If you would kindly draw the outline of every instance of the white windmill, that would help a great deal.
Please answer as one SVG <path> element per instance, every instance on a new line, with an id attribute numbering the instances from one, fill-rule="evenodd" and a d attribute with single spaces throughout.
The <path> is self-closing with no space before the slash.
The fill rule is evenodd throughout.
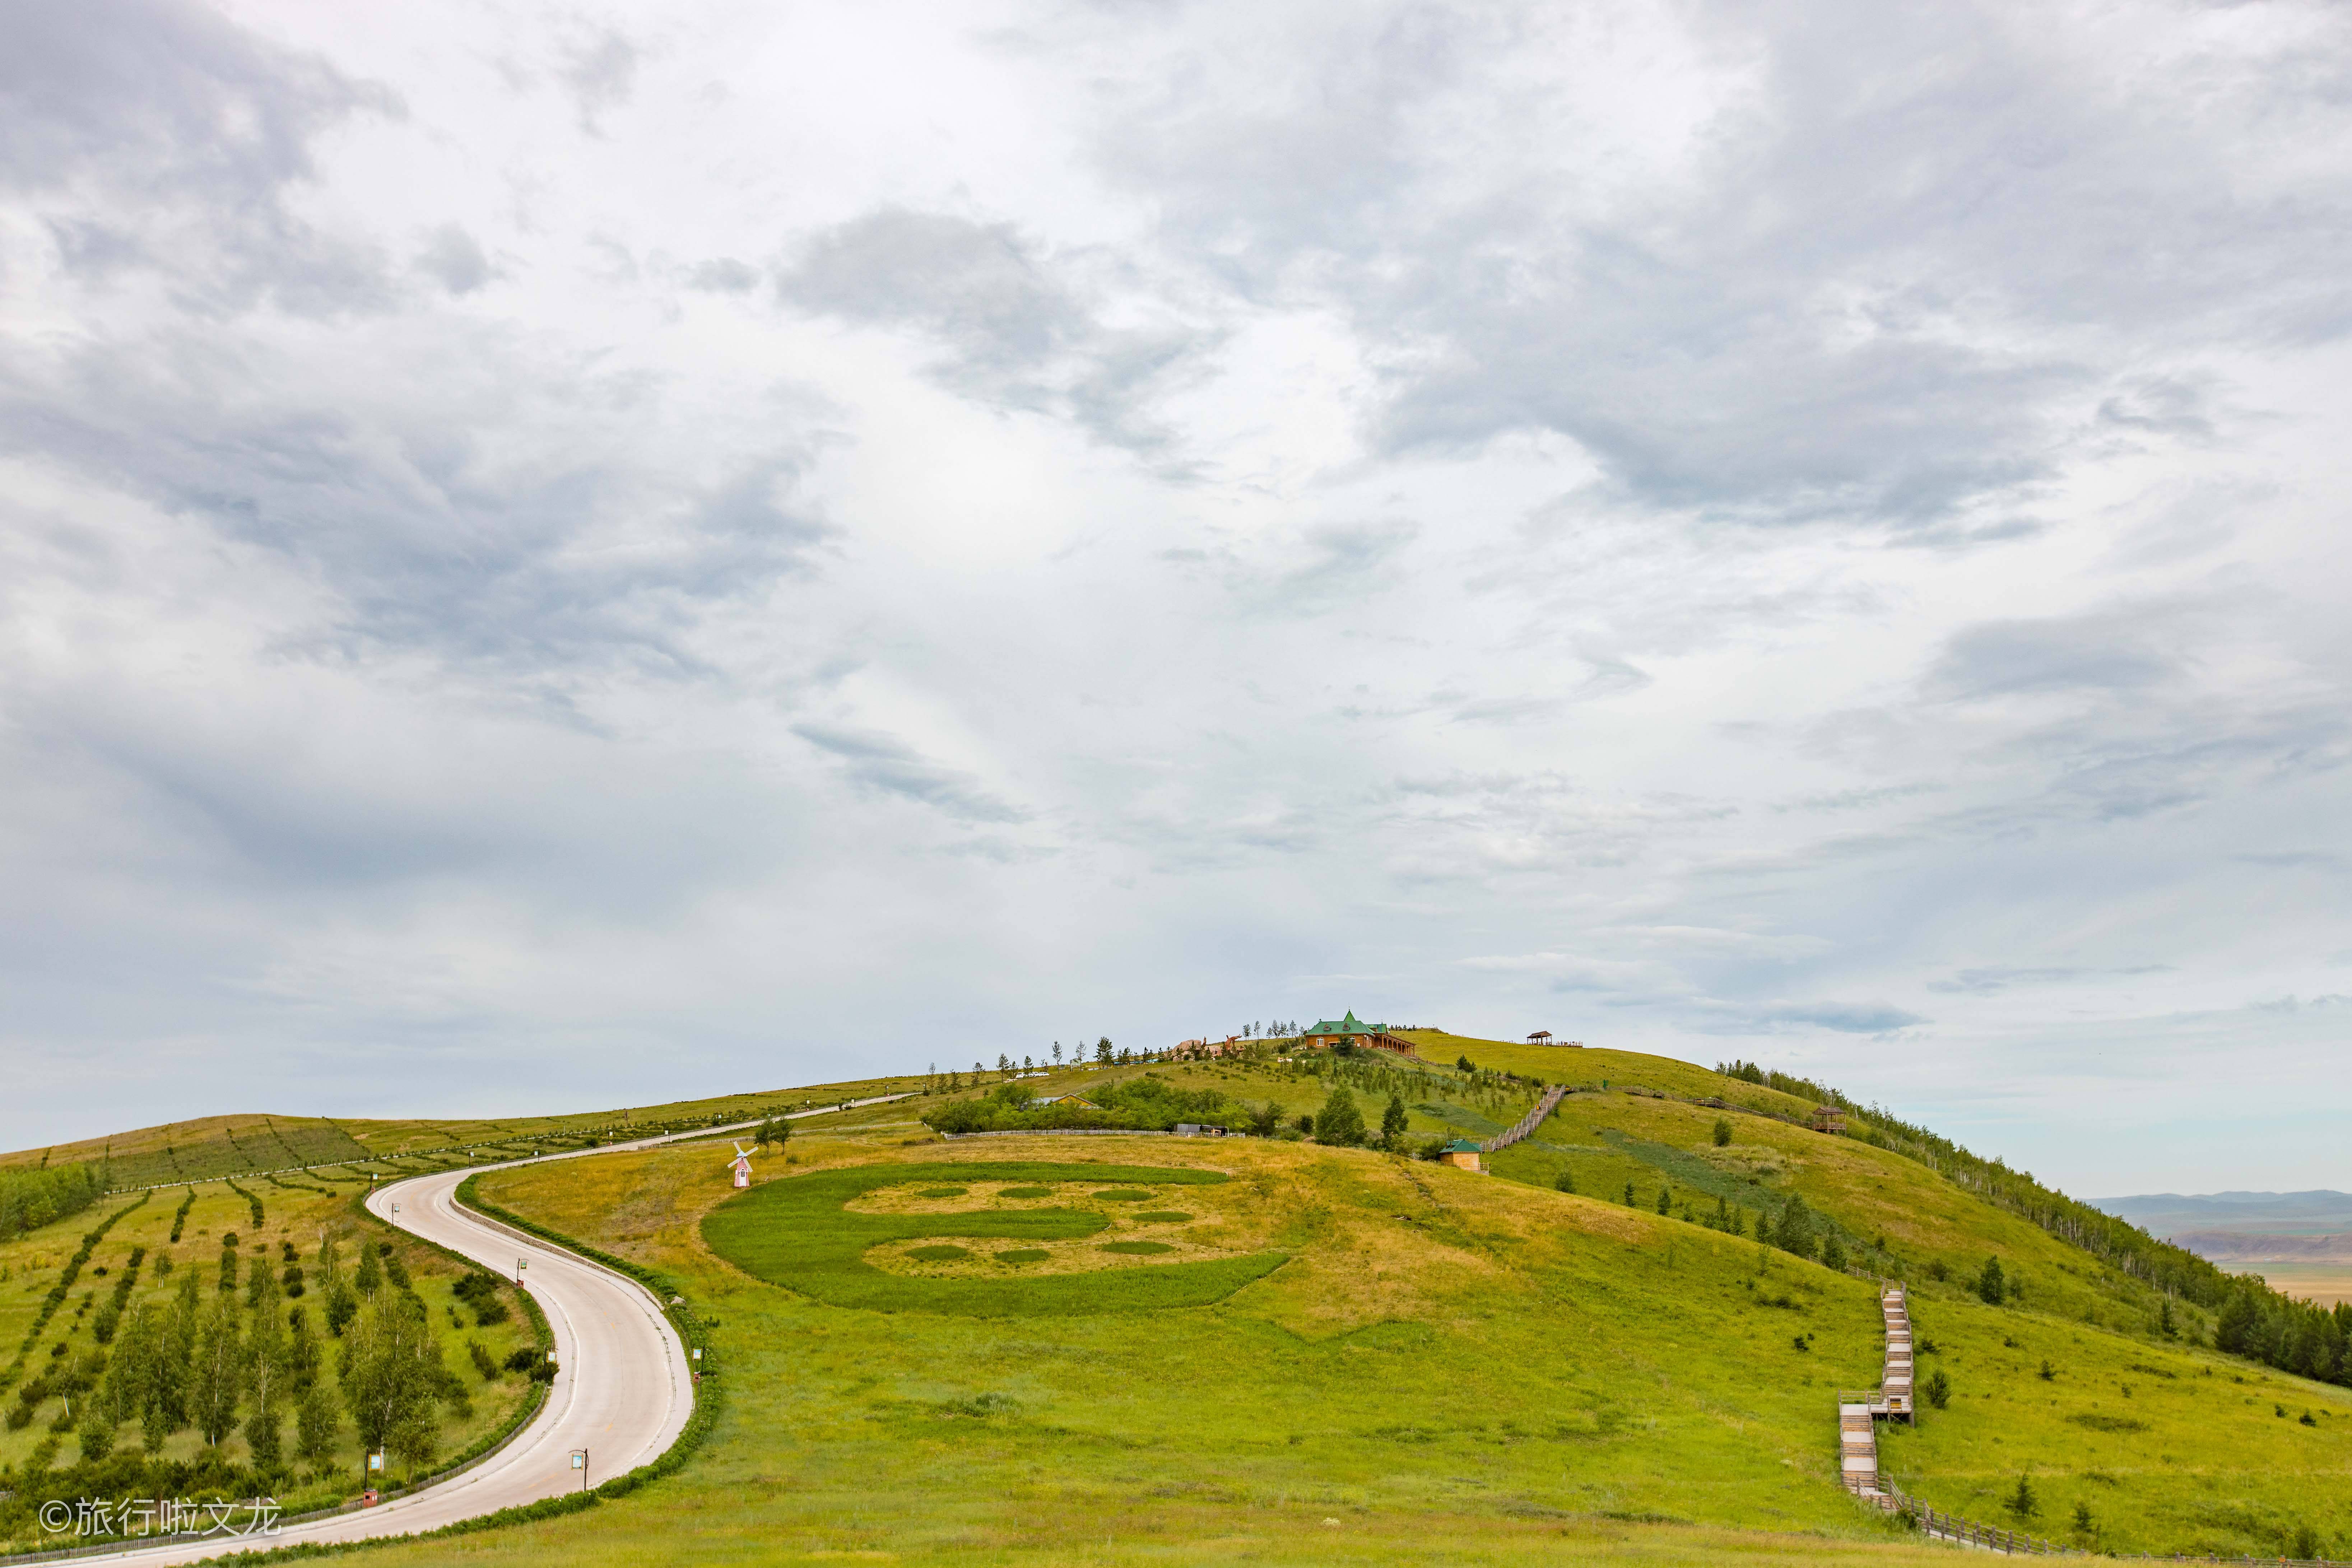
<path id="1" fill-rule="evenodd" d="M 751 1184 L 751 1152 L 743 1150 L 739 1143 L 733 1145 L 735 1152 L 731 1165 L 734 1179 L 733 1184 L 736 1188 L 747 1188 Z"/>

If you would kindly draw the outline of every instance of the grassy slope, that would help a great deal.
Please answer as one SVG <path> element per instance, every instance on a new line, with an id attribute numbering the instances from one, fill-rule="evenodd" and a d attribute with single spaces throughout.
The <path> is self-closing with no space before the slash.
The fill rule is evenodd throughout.
<path id="1" fill-rule="evenodd" d="M 310 1270 L 321 1234 L 331 1229 L 342 1235 L 345 1268 L 354 1265 L 356 1239 L 393 1237 L 388 1227 L 352 1216 L 345 1199 L 242 1184 L 263 1197 L 266 1225 L 256 1232 L 247 1202 L 223 1184 L 199 1184 L 178 1245 L 168 1240 L 184 1189 L 157 1192 L 109 1232 L 77 1280 L 67 1305 L 49 1321 L 26 1363 L 27 1371 L 51 1363 L 50 1350 L 61 1342 L 75 1359 L 92 1347 L 89 1321 L 105 1300 L 134 1246 L 148 1248 L 132 1300 L 165 1305 L 186 1268 L 194 1268 L 209 1299 L 224 1233 L 237 1234 L 246 1270 L 261 1266 L 280 1269 L 280 1241 L 292 1240 Z M 457 1267 L 427 1248 L 404 1245 L 403 1258 L 443 1337 L 446 1360 L 475 1390 L 472 1420 L 445 1419 L 441 1451 L 453 1454 L 501 1422 L 525 1392 L 521 1378 L 509 1376 L 486 1388 L 472 1372 L 463 1342 L 472 1337 L 502 1360 L 512 1348 L 530 1342 L 529 1327 L 520 1310 L 499 1326 L 455 1330 L 447 1318 Z M 0 1246 L 0 1362 L 13 1360 L 46 1295 L 88 1229 L 128 1200 L 106 1198 L 89 1210 Z M 329 1473 L 288 1497 L 294 1506 L 320 1505 L 356 1494 L 360 1456 L 356 1436 L 346 1425 Z M 0 1468 L 13 1468 L 44 1438 L 62 1403 L 54 1395 L 37 1407 L 34 1424 L 16 1431 L 0 1430 Z M 193 1431 L 168 1439 L 165 1453 L 175 1459 L 192 1457 L 202 1441 Z M 314 1330 L 322 1331 L 323 1297 L 315 1291 L 303 1296 Z M 56 1462 L 60 1467 L 75 1462 L 79 1440 L 68 1435 Z M 120 1447 L 138 1447 L 137 1428 L 125 1425 L 118 1437 Z M 242 1436 L 225 1439 L 231 1458 L 243 1460 Z M 164 1278 L 156 1265 L 166 1255 L 176 1271 Z M 15 1404 L 14 1387 L 0 1390 L 0 1405 Z"/>
<path id="2" fill-rule="evenodd" d="M 1186 1194 L 1187 1205 L 1212 1205 L 1238 1251 L 1271 1243 L 1292 1260 L 1213 1307 L 1012 1318 L 833 1307 L 747 1278 L 704 1247 L 698 1218 L 729 1191 L 707 1145 L 487 1176 L 486 1197 L 682 1277 L 713 1317 L 731 1405 L 710 1455 L 647 1499 L 480 1546 L 485 1558 L 598 1562 L 719 1560 L 756 1539 L 770 1561 L 816 1550 L 887 1550 L 902 1559 L 1228 1561 L 1236 1556 L 1394 1559 L 1442 1540 L 1460 1557 L 1505 1563 L 1621 1549 L 1690 1563 L 1782 1552 L 1817 1562 L 1890 1539 L 1836 1488 L 1831 1390 L 1871 1376 L 1878 1353 L 1871 1286 L 1671 1221 L 1435 1167 L 1309 1145 L 1097 1139 L 1077 1153 L 1109 1163 L 1222 1167 L 1234 1182 Z M 911 1150 L 895 1130 L 864 1137 L 796 1142 L 796 1157 L 811 1166 L 974 1156 L 976 1145 Z M 1645 1519 L 1770 1525 L 1808 1534 L 1784 1542 L 1696 1530 L 1627 1530 Z M 1074 1140 L 990 1140 L 983 1157 L 1071 1162 Z"/>
<path id="3" fill-rule="evenodd" d="M 508 1145 L 509 1153 L 528 1153 L 549 1141 L 566 1145 L 594 1137 L 606 1140 L 720 1120 L 730 1121 L 921 1085 L 920 1076 L 726 1095 L 649 1107 L 619 1108 L 550 1116 L 479 1119 L 338 1120 L 249 1114 L 215 1116 L 126 1131 L 70 1143 L 0 1153 L 0 1167 L 100 1161 L 108 1165 L 116 1189 L 244 1175 L 248 1173 L 333 1164 L 335 1173 L 405 1173 L 442 1166 L 432 1155 Z"/>
<path id="4" fill-rule="evenodd" d="M 1886 1438 L 1886 1464 L 1909 1489 L 1945 1508 L 2067 1539 L 2078 1500 L 2095 1521 L 2080 1542 L 2117 1550 L 2273 1552 L 2306 1519 L 2351 1554 L 2352 1398 L 2159 1339 L 2146 1289 L 1895 1154 L 1737 1112 L 1728 1150 L 1711 1143 L 1717 1110 L 1622 1092 L 1626 1084 L 1800 1116 L 1811 1104 L 1667 1058 L 1425 1035 L 1423 1056 L 1612 1090 L 1574 1094 L 1531 1141 L 1495 1157 L 1501 1182 L 1301 1146 L 1139 1140 L 994 1140 L 955 1145 L 952 1157 L 1207 1163 L 1257 1171 L 1245 1232 L 1296 1254 L 1279 1272 L 1209 1309 L 1003 1321 L 832 1308 L 749 1279 L 704 1247 L 698 1218 L 728 1192 L 709 1145 L 494 1176 L 496 1200 L 688 1279 L 717 1317 L 734 1402 L 710 1454 L 649 1497 L 467 1544 L 486 1556 L 615 1563 L 724 1557 L 749 1542 L 940 1556 L 980 1547 L 994 1561 L 1389 1558 L 1439 1538 L 1477 1561 L 1596 1554 L 1695 1562 L 1894 1552 L 1833 1488 L 1830 1389 L 1875 1382 L 1876 1334 L 1865 1285 L 1646 1210 L 1662 1182 L 1705 1212 L 1718 1194 L 1756 1213 L 1796 1191 L 1914 1287 L 1921 1330 L 1957 1389 L 1950 1409 Z M 948 1157 L 902 1104 L 831 1117 L 792 1145 L 808 1166 Z M 1311 1110 L 1328 1085 L 1288 1069 L 1202 1063 L 1159 1072 L 1183 1084 Z M 1528 1096 L 1482 1094 L 1444 1072 L 1445 1091 L 1413 1094 L 1412 1131 L 1490 1131 L 1514 1120 Z M 1957 1283 L 1992 1253 L 2027 1287 L 2022 1307 L 1985 1308 Z M 2016 1522 L 1998 1504 L 2021 1470 L 2034 1475 L 2042 1512 Z M 1831 1533 L 1761 1539 L 1708 1526 L 1711 1520 Z M 1141 1069 L 1056 1072 L 1039 1093 Z M 738 1100 L 833 1098 L 878 1086 L 845 1085 Z M 436 1135 L 511 1124 L 403 1124 L 413 1141 Z M 1633 1181 L 1643 1213 L 1606 1201 Z M 1816 1335 L 1811 1352 L 1784 1347 L 1800 1327 Z M 1589 1200 L 1549 1190 L 1564 1170 Z M 1651 1512 L 1700 1524 L 1636 1524 Z"/>

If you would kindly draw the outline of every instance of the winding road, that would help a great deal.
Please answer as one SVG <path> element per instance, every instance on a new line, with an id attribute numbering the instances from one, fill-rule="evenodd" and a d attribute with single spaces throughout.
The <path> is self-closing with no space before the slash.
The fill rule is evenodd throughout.
<path id="1" fill-rule="evenodd" d="M 693 1409 L 692 1377 L 686 1349 L 650 1290 L 630 1278 L 458 1205 L 455 1189 L 469 1174 L 525 1161 L 438 1173 L 388 1184 L 368 1196 L 370 1211 L 512 1280 L 518 1259 L 528 1260 L 520 1279 L 550 1321 L 559 1371 L 546 1404 L 506 1446 L 475 1466 L 420 1491 L 353 1511 L 283 1526 L 275 1535 L 189 1537 L 73 1557 L 75 1563 L 131 1561 L 147 1565 L 193 1563 L 243 1550 L 311 1542 L 324 1544 L 426 1531 L 476 1516 L 581 1489 L 583 1476 L 571 1465 L 573 1452 L 586 1449 L 590 1486 L 654 1460 L 676 1441 Z M 688 1139 L 719 1136 L 758 1124 L 744 1123 L 542 1157 L 547 1160 L 593 1157 Z M 894 1095 L 792 1114 L 808 1117 L 905 1097 Z"/>

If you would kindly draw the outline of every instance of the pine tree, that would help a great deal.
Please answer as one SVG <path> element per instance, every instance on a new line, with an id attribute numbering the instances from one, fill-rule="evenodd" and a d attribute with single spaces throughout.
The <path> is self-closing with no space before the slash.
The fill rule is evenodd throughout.
<path id="1" fill-rule="evenodd" d="M 2021 1472 L 2015 1488 L 2005 1500 L 2005 1506 L 2013 1513 L 2021 1518 L 2031 1517 L 2038 1512 L 2038 1499 L 2028 1477 Z"/>
<path id="2" fill-rule="evenodd" d="M 1364 1142 L 1366 1131 L 1360 1110 L 1352 1094 L 1344 1085 L 1335 1087 L 1315 1121 L 1315 1136 L 1319 1142 L 1330 1145 L 1352 1146 Z"/>
<path id="3" fill-rule="evenodd" d="M 1842 1241 L 1833 1231 L 1822 1237 L 1821 1260 L 1823 1266 L 1833 1270 L 1843 1270 L 1847 1262 L 1847 1255 Z"/>
<path id="4" fill-rule="evenodd" d="M 2003 1274 L 1997 1257 L 1989 1258 L 1978 1279 L 1976 1288 L 1981 1300 L 1988 1304 L 1998 1306 L 2003 1304 L 2007 1294 Z"/>
<path id="5" fill-rule="evenodd" d="M 360 1259 L 352 1283 L 362 1297 L 373 1298 L 382 1285 L 382 1268 L 377 1252 L 373 1246 L 362 1243 L 360 1252 Z"/>
<path id="6" fill-rule="evenodd" d="M 1671 1185 L 1662 1184 L 1656 1205 L 1656 1213 L 1662 1215 L 1670 1215 L 1672 1204 Z"/>
<path id="7" fill-rule="evenodd" d="M 1407 1131 L 1408 1118 L 1406 1108 L 1400 1095 L 1392 1092 L 1383 1111 L 1381 1127 L 1383 1142 L 1392 1150 Z"/>
<path id="8" fill-rule="evenodd" d="M 2158 1324 L 2158 1331 L 2168 1338 L 2177 1338 L 2179 1331 L 2169 1296 L 2160 1300 Z"/>
<path id="9" fill-rule="evenodd" d="M 1773 1237 L 1774 1244 L 1782 1250 L 1801 1258 L 1811 1258 L 1815 1246 L 1814 1226 L 1811 1211 L 1801 1196 L 1792 1194 L 1780 1217 Z"/>
<path id="10" fill-rule="evenodd" d="M 1633 1182 L 1629 1179 L 1625 1184 L 1622 1199 L 1623 1204 L 1629 1207 L 1635 1206 L 1636 1201 Z"/>

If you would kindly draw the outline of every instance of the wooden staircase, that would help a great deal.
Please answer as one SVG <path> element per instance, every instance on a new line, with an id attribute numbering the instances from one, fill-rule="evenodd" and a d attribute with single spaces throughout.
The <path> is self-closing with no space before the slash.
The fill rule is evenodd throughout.
<path id="1" fill-rule="evenodd" d="M 1945 1513 L 1907 1496 L 1880 1475 L 1875 1424 L 1883 1418 L 1915 1423 L 1913 1334 L 1905 1288 L 1898 1283 L 1882 1282 L 1881 1303 L 1885 1342 L 1882 1384 L 1876 1392 L 1842 1392 L 1838 1394 L 1842 1480 L 1849 1491 L 1885 1511 L 1904 1514 L 1929 1537 L 2011 1554 L 2072 1554 L 2069 1549 L 2007 1529 L 1983 1526 Z"/>
<path id="2" fill-rule="evenodd" d="M 1481 1152 L 1489 1153 L 1521 1141 L 1531 1135 L 1549 1115 L 1568 1091 L 1564 1085 L 1547 1088 L 1536 1106 L 1513 1127 L 1479 1145 Z"/>

